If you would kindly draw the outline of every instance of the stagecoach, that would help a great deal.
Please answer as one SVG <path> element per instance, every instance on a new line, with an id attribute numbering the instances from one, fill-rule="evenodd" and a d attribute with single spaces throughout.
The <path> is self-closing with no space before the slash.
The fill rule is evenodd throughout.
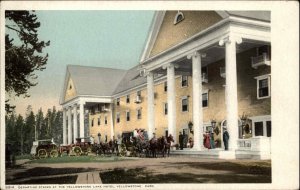
<path id="1" fill-rule="evenodd" d="M 51 139 L 47 139 L 34 141 L 31 150 L 31 154 L 33 158 L 37 158 L 42 159 L 48 157 L 58 157 L 59 153 L 60 153 L 59 150 L 58 146 L 54 143 L 53 138 Z"/>

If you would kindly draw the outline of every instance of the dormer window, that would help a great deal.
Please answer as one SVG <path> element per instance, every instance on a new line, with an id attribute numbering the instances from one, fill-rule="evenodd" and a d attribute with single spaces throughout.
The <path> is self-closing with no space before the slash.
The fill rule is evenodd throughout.
<path id="1" fill-rule="evenodd" d="M 182 12 L 178 11 L 178 12 L 175 17 L 174 20 L 174 25 L 175 25 L 182 21 L 183 19 L 184 21 L 184 16 Z"/>
<path id="2" fill-rule="evenodd" d="M 72 85 L 70 83 L 69 88 L 70 91 L 72 89 Z"/>

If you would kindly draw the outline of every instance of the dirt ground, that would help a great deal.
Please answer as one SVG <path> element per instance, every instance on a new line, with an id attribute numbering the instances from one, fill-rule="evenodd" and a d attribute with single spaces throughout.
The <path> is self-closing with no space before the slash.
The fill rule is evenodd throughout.
<path id="1" fill-rule="evenodd" d="M 19 161 L 20 165 L 16 168 L 6 170 L 6 183 L 11 184 L 21 184 L 26 183 L 26 180 L 33 180 L 38 181 L 38 179 L 55 177 L 74 176 L 84 172 L 92 172 L 99 171 L 103 183 L 134 183 L 138 182 L 149 183 L 271 183 L 271 161 L 243 160 L 202 159 L 191 157 L 169 157 L 167 158 L 130 158 L 130 160 L 126 160 L 110 162 L 74 163 L 59 163 L 48 164 L 24 162 Z M 113 171 L 118 170 L 118 176 L 114 178 L 114 174 L 106 174 L 110 171 Z M 120 177 L 120 171 L 123 171 L 124 177 Z M 129 174 L 133 177 L 126 179 Z"/>

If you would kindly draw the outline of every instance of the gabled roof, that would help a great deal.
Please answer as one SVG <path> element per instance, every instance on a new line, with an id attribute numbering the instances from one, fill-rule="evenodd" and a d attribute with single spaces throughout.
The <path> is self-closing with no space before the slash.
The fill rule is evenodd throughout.
<path id="1" fill-rule="evenodd" d="M 140 62 L 142 62 L 150 57 L 150 53 L 156 40 L 157 36 L 159 32 L 166 13 L 166 11 L 156 11 L 153 18 L 149 31 L 147 39 L 146 44 L 140 58 Z M 233 16 L 251 19 L 263 21 L 268 22 L 270 22 L 271 18 L 271 12 L 269 11 L 214 11 L 218 14 L 224 19 Z"/>
<path id="2" fill-rule="evenodd" d="M 93 67 L 73 65 L 68 65 L 67 70 L 65 82 L 62 95 L 61 103 L 63 103 L 64 96 L 67 88 L 66 86 L 69 78 L 73 79 L 74 86 L 76 90 L 77 96 L 83 95 L 106 96 L 112 96 L 115 90 L 122 79 L 126 75 L 126 70 L 106 68 L 100 67 Z"/>

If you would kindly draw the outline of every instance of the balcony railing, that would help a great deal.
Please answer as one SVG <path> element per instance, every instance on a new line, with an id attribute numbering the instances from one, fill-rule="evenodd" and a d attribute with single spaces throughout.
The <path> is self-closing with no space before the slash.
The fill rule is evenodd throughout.
<path id="1" fill-rule="evenodd" d="M 251 57 L 251 61 L 252 65 L 253 68 L 257 69 L 257 67 L 262 65 L 266 65 L 270 66 L 271 65 L 270 56 L 266 53 L 262 53 L 264 54 L 255 57 Z"/>
<path id="2" fill-rule="evenodd" d="M 238 139 L 238 149 L 243 150 L 251 150 L 251 139 Z"/>
<path id="3" fill-rule="evenodd" d="M 220 75 L 222 78 L 226 78 L 226 72 L 225 67 L 220 67 Z"/>

